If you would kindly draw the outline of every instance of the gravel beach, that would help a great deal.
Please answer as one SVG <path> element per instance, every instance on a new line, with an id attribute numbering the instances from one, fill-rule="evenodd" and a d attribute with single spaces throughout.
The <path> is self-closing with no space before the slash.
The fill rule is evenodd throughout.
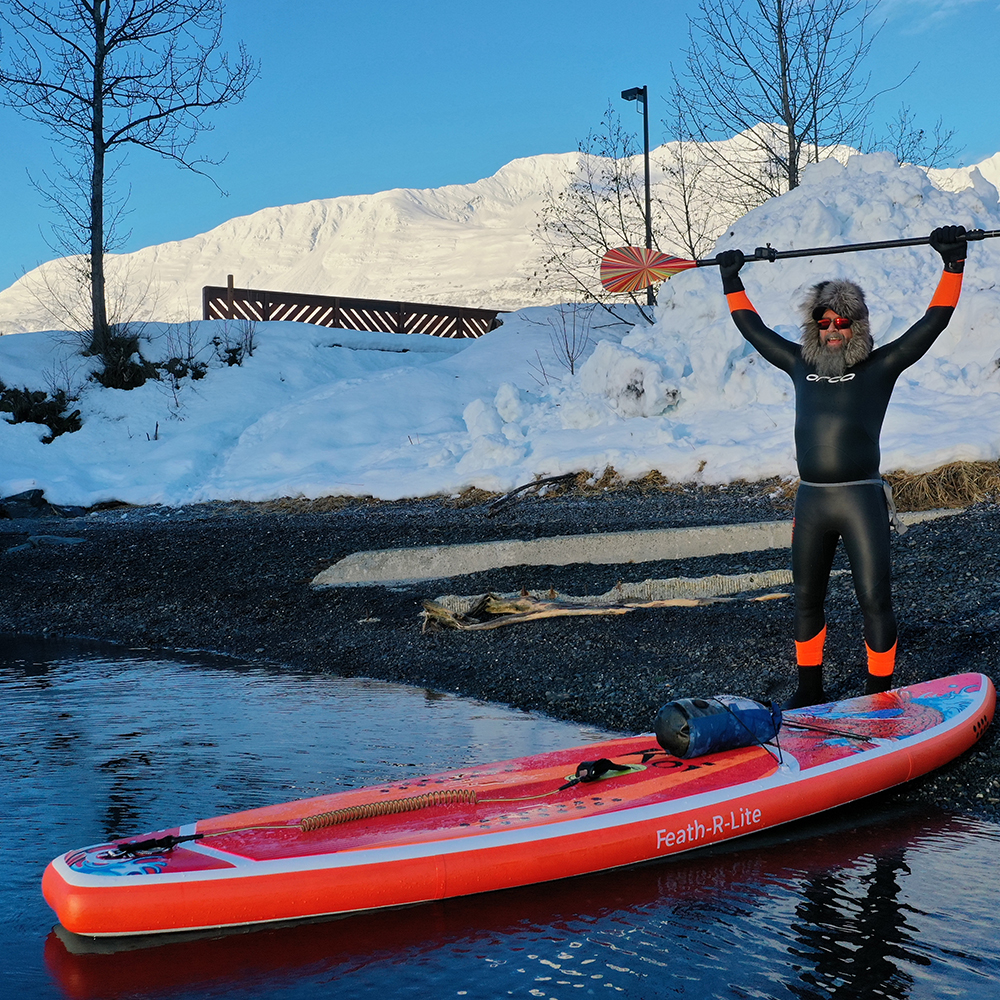
<path id="1" fill-rule="evenodd" d="M 636 564 L 512 567 L 417 584 L 313 589 L 314 575 L 355 550 L 791 519 L 788 497 L 753 486 L 649 492 L 635 486 L 601 493 L 525 498 L 492 518 L 483 496 L 394 502 L 352 501 L 201 504 L 184 508 L 124 507 L 69 517 L 0 518 L 0 634 L 109 640 L 131 648 L 214 651 L 249 661 L 426 686 L 615 729 L 649 732 L 658 706 L 671 698 L 734 692 L 767 701 L 784 699 L 794 685 L 790 597 L 760 602 L 739 599 L 696 607 L 644 609 L 617 616 L 555 618 L 480 632 L 421 633 L 421 601 L 443 595 L 545 589 L 576 595 L 604 593 L 618 582 L 790 568 L 789 551 L 779 550 Z M 899 683 L 909 683 L 949 673 L 976 670 L 1000 678 L 1000 577 L 996 571 L 1000 506 L 988 504 L 914 526 L 893 541 L 895 603 L 900 625 Z M 975 748 L 954 763 L 891 794 L 996 821 L 1000 819 L 1000 783 L 994 726 Z M 827 693 L 832 698 L 862 693 L 865 669 L 860 616 L 848 574 L 832 578 L 828 600 Z M 841 553 L 834 568 L 847 568 Z"/>

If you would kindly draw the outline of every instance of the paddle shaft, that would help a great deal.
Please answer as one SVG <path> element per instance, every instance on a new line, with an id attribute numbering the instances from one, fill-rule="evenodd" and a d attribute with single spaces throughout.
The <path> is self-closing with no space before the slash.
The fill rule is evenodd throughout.
<path id="1" fill-rule="evenodd" d="M 769 246 L 756 248 L 753 255 L 745 255 L 747 262 L 765 260 L 773 262 L 782 259 L 865 251 L 872 250 L 930 244 L 930 237 L 926 236 L 899 240 L 883 241 L 786 251 L 778 251 Z M 977 241 L 1000 236 L 1000 230 L 985 231 L 981 230 L 971 230 L 966 233 L 965 238 L 969 241 Z M 696 266 L 717 266 L 718 262 L 714 257 L 694 261 Z"/>

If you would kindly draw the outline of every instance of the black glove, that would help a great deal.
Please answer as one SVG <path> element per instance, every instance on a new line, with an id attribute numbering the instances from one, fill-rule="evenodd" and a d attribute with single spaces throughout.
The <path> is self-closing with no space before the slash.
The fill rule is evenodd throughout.
<path id="1" fill-rule="evenodd" d="M 967 232 L 964 226 L 952 226 L 939 227 L 932 232 L 929 239 L 930 244 L 941 256 L 944 262 L 944 270 L 954 272 L 962 273 L 967 253 Z"/>
<path id="2" fill-rule="evenodd" d="M 727 294 L 744 290 L 744 285 L 739 277 L 739 273 L 746 259 L 742 251 L 737 249 L 720 252 L 715 259 L 719 266 L 722 279 L 724 292 Z"/>

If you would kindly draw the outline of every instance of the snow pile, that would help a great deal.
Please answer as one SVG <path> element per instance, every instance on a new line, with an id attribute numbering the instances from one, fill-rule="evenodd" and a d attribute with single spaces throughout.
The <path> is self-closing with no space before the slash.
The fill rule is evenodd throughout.
<path id="1" fill-rule="evenodd" d="M 258 325 L 255 352 L 238 366 L 224 365 L 211 341 L 231 334 L 221 322 L 147 326 L 142 353 L 152 361 L 167 359 L 180 345 L 211 365 L 205 379 L 153 382 L 130 392 L 106 390 L 86 380 L 87 362 L 58 334 L 25 334 L 0 338 L 0 380 L 9 386 L 77 388 L 84 428 L 42 445 L 43 427 L 0 422 L 0 496 L 40 486 L 52 502 L 88 505 L 111 499 L 142 503 L 346 494 L 394 498 L 456 492 L 471 485 L 503 491 L 542 475 L 613 467 L 629 478 L 657 469 L 672 480 L 714 482 L 794 475 L 792 384 L 745 345 L 728 316 L 715 267 L 683 272 L 661 288 L 654 326 L 614 326 L 598 311 L 590 317 L 591 345 L 570 370 L 557 348 L 565 311 L 543 306 L 508 315 L 502 328 L 476 341 L 355 333 L 284 322 Z M 953 460 L 996 459 L 1000 454 L 999 292 L 994 286 L 1000 240 L 972 244 L 961 304 L 931 353 L 900 378 L 883 433 L 883 470 L 922 471 Z M 719 247 L 790 249 L 911 237 L 952 222 L 985 229 L 1000 229 L 997 190 L 976 174 L 966 190 L 940 190 L 923 171 L 881 154 L 820 162 L 806 171 L 801 187 L 743 217 L 719 242 Z M 746 288 L 765 321 L 790 339 L 798 336 L 797 305 L 810 285 L 829 276 L 856 279 L 867 292 L 876 344 L 897 337 L 923 313 L 940 276 L 940 258 L 925 247 L 747 264 Z"/>
<path id="2" fill-rule="evenodd" d="M 883 470 L 925 471 L 947 461 L 997 458 L 1000 438 L 994 431 L 1000 386 L 997 368 L 1000 295 L 994 286 L 1000 247 L 994 239 L 972 244 L 962 298 L 949 327 L 924 359 L 900 377 L 882 434 Z M 905 238 L 927 234 L 938 225 L 953 223 L 989 230 L 1000 228 L 997 190 L 975 172 L 969 189 L 942 192 L 918 167 L 898 167 L 888 154 L 851 157 L 846 166 L 829 159 L 806 170 L 801 187 L 747 215 L 718 241 L 718 249 L 739 246 L 747 250 L 770 243 L 783 250 Z M 661 300 L 655 330 L 636 333 L 622 343 L 635 349 L 662 354 L 665 342 L 674 353 L 682 341 L 691 346 L 680 354 L 691 373 L 680 379 L 681 401 L 675 418 L 691 420 L 715 393 L 720 401 L 708 408 L 731 425 L 728 432 L 737 448 L 705 458 L 702 477 L 717 483 L 742 476 L 754 465 L 739 454 L 746 448 L 762 458 L 754 477 L 792 474 L 790 381 L 727 332 L 730 320 L 705 306 L 720 287 L 715 269 L 699 269 L 672 283 Z M 821 279 L 837 277 L 855 279 L 866 291 L 876 345 L 898 338 L 925 310 L 941 274 L 941 259 L 927 246 L 749 264 L 743 272 L 748 292 L 765 322 L 790 339 L 798 339 L 799 305 L 809 287 Z M 695 435 L 715 445 L 726 440 L 726 429 L 708 433 L 701 425 Z"/>

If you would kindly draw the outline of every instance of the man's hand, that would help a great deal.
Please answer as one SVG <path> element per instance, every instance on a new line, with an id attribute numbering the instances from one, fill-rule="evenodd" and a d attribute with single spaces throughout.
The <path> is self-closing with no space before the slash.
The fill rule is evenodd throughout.
<path id="1" fill-rule="evenodd" d="M 741 250 L 735 249 L 721 252 L 715 258 L 719 266 L 723 284 L 724 294 L 745 290 L 743 284 L 739 276 L 739 272 L 745 262 L 746 258 Z"/>
<path id="2" fill-rule="evenodd" d="M 958 225 L 938 227 L 931 234 L 929 239 L 930 245 L 941 255 L 946 271 L 961 272 L 964 268 L 964 264 L 967 254 L 967 232 L 964 226 Z"/>
<path id="3" fill-rule="evenodd" d="M 720 273 L 725 283 L 727 278 L 735 278 L 739 273 L 746 260 L 742 250 L 735 249 L 721 252 L 715 258 L 720 268 Z"/>

